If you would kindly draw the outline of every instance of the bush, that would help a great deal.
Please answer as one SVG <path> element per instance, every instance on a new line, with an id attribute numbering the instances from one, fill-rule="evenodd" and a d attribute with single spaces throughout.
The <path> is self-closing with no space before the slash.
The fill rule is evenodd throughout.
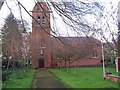
<path id="1" fill-rule="evenodd" d="M 12 71 L 11 69 L 12 73 L 13 74 L 11 74 L 8 82 L 6 83 L 7 82 L 3 83 L 5 82 L 2 83 L 5 84 L 3 88 L 30 88 L 32 84 L 32 81 L 34 77 L 34 75 L 35 71 L 34 73 L 35 70 L 31 68 L 20 69 L 16 68 Z"/>
<path id="2" fill-rule="evenodd" d="M 18 61 L 14 61 L 4 60 L 2 62 L 2 68 L 7 68 L 7 66 L 9 61 L 9 67 L 8 68 L 12 68 L 13 67 L 13 63 L 15 63 L 15 67 L 17 68 L 21 68 L 22 64 L 21 62 L 17 60 Z"/>
<path id="3" fill-rule="evenodd" d="M 2 71 L 2 81 L 8 81 L 10 77 L 11 72 L 9 71 Z"/>

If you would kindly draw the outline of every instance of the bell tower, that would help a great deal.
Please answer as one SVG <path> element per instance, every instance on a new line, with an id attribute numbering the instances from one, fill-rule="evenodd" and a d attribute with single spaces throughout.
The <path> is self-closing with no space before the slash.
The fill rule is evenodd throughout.
<path id="1" fill-rule="evenodd" d="M 32 11 L 32 17 L 33 15 L 34 19 L 32 19 L 32 30 L 31 45 L 31 50 L 32 62 L 32 66 L 36 68 L 43 68 L 50 67 L 51 63 L 51 48 L 50 50 L 51 46 L 50 41 L 51 41 L 50 30 L 50 13 L 51 13 L 46 3 L 44 2 L 37 2 L 34 7 Z"/>

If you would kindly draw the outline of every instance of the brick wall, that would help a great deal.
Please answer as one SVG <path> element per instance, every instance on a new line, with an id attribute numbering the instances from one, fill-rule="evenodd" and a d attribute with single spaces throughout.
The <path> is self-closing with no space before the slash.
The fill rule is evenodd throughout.
<path id="1" fill-rule="evenodd" d="M 70 63 L 70 65 L 69 64 L 67 61 L 66 66 L 69 66 L 67 65 L 74 67 L 77 66 L 97 66 L 102 65 L 101 61 L 98 59 L 84 59 L 80 60 L 74 60 L 74 61 Z M 58 62 L 57 60 L 53 60 L 51 64 L 52 67 L 56 67 L 57 65 L 57 67 L 61 66 L 64 67 L 65 66 L 65 62 L 64 61 Z"/>
<path id="2" fill-rule="evenodd" d="M 106 74 L 105 77 L 106 80 L 110 80 L 116 82 L 120 82 L 120 76 L 118 76 Z"/>

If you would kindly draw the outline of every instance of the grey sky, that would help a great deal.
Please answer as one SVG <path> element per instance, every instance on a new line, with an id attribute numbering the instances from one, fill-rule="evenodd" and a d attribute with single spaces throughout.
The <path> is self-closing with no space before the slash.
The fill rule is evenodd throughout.
<path id="1" fill-rule="evenodd" d="M 8 5 L 12 10 L 12 11 L 14 14 L 16 18 L 20 19 L 20 14 L 18 6 L 16 6 L 17 4 L 16 0 L 6 0 L 8 4 Z M 4 4 L 0 11 L 0 22 L 1 20 L 0 24 L 0 28 L 3 26 L 4 22 L 4 20 L 10 12 L 7 6 L 6 7 L 6 3 L 4 3 Z M 118 5 L 118 1 L 120 0 L 79 0 L 82 1 L 86 1 L 87 3 L 92 2 L 101 2 L 105 4 L 107 8 L 105 9 L 109 12 L 110 9 L 108 5 L 107 7 L 107 3 L 111 1 L 115 7 L 116 6 Z M 33 8 L 35 4 L 35 3 L 33 2 L 37 0 L 19 0 L 25 7 L 28 11 L 31 11 Z M 61 34 L 62 35 L 64 36 L 69 31 L 64 29 L 66 29 L 64 25 L 63 25 L 61 20 L 60 19 L 58 25 L 57 23 L 59 31 Z M 31 18 L 26 12 L 22 9 L 23 20 L 24 19 L 27 21 L 31 24 L 32 19 Z M 88 19 L 91 24 L 94 23 L 95 18 L 91 16 L 92 17 L 88 16 Z M 117 29 L 114 25 L 114 23 L 111 23 L 113 29 L 116 28 L 116 31 Z M 69 32 L 69 34 L 74 36 L 73 33 L 74 32 Z M 75 1 L 73 0 L 72 0 L 73 2 Z M 61 0 L 56 0 L 59 1 Z M 112 22 L 111 20 L 110 22 Z M 62 25 L 62 29 L 61 27 Z"/>

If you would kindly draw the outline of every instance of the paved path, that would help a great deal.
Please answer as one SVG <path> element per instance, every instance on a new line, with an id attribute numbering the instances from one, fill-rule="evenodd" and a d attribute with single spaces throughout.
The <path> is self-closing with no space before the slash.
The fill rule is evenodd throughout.
<path id="1" fill-rule="evenodd" d="M 47 70 L 45 69 L 37 69 L 36 72 L 35 79 L 34 77 L 32 88 L 65 88 L 63 84 L 51 73 Z"/>

